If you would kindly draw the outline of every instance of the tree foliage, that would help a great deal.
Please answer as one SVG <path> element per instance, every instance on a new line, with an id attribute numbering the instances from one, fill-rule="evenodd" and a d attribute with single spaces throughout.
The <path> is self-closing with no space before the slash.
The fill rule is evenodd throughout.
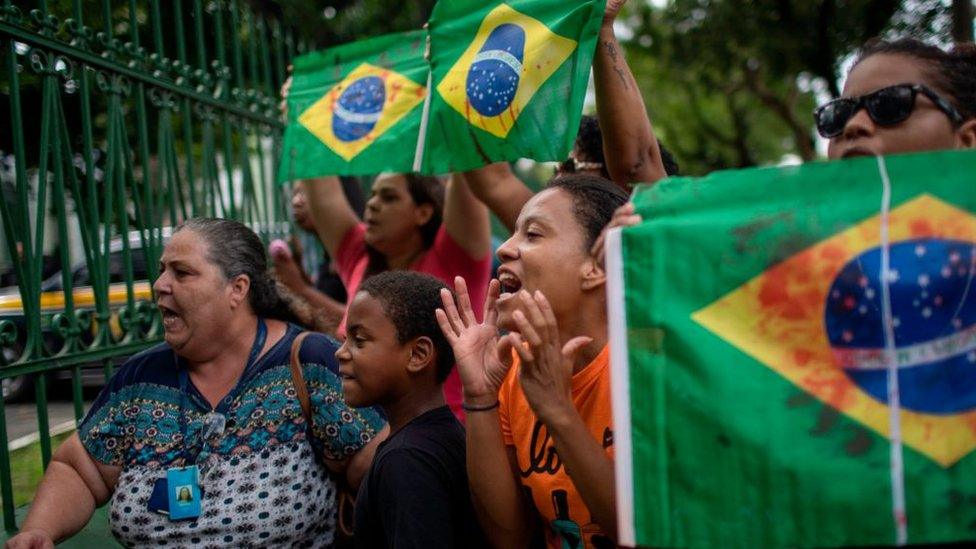
<path id="1" fill-rule="evenodd" d="M 811 116 L 819 89 L 821 98 L 839 95 L 843 64 L 866 40 L 880 35 L 909 34 L 928 39 L 946 37 L 947 5 L 941 1 L 856 0 L 841 2 L 834 0 L 673 0 L 663 9 L 636 5 L 627 24 L 635 33 L 627 45 L 628 56 L 655 124 L 665 143 L 674 150 L 686 173 L 703 173 L 716 169 L 774 163 L 791 154 L 808 161 L 816 157 L 815 136 Z"/>
<path id="2" fill-rule="evenodd" d="M 284 1 L 278 2 L 284 20 L 295 26 L 300 35 L 308 38 L 315 47 L 326 47 L 378 35 L 421 28 L 426 22 L 436 0 L 412 0 L 405 2 L 401 0 L 306 0 L 304 1 Z"/>

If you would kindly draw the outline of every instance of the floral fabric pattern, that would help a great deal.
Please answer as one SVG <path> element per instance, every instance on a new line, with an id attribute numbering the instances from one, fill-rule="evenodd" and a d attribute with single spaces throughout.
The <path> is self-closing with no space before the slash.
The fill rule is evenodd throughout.
<path id="1" fill-rule="evenodd" d="M 344 403 L 334 355 L 336 344 L 324 335 L 314 334 L 305 339 L 299 356 L 312 402 L 312 426 L 306 425 L 289 369 L 291 343 L 300 330 L 291 325 L 284 337 L 244 374 L 237 386 L 214 410 L 225 417 L 225 427 L 218 440 L 209 447 L 206 467 L 201 466 L 202 516 L 194 521 L 171 521 L 165 516 L 148 510 L 148 501 L 156 478 L 164 478 L 167 468 L 198 463 L 204 446 L 201 435 L 205 419 L 211 410 L 194 388 L 181 392 L 176 356 L 165 343 L 130 358 L 96 400 L 78 431 L 84 446 L 97 462 L 123 467 L 111 504 L 110 521 L 114 535 L 125 545 L 161 544 L 174 546 L 329 545 L 334 534 L 336 486 L 319 459 L 341 460 L 356 453 L 383 427 L 383 419 L 372 409 L 352 409 Z"/>

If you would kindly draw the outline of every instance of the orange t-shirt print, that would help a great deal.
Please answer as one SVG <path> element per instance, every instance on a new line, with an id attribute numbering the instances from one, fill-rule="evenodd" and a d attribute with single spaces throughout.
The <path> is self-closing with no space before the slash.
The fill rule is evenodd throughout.
<path id="1" fill-rule="evenodd" d="M 499 392 L 499 414 L 501 430 L 505 443 L 515 448 L 521 484 L 530 494 L 535 507 L 546 522 L 547 545 L 551 548 L 568 549 L 613 547 L 613 544 L 596 523 L 563 466 L 547 428 L 537 419 L 522 391 L 518 377 L 519 360 L 516 354 L 515 362 Z M 610 459 L 614 457 L 611 404 L 611 390 L 608 347 L 604 347 L 595 359 L 572 377 L 572 393 L 573 403 L 595 440 L 601 443 Z"/>

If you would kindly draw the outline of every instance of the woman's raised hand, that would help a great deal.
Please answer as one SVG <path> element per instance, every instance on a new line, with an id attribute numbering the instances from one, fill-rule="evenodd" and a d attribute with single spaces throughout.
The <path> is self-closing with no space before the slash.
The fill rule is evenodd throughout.
<path id="1" fill-rule="evenodd" d="M 455 277 L 455 288 L 457 303 L 446 288 L 440 292 L 444 307 L 436 311 L 438 322 L 453 350 L 463 389 L 464 403 L 474 406 L 489 406 L 496 402 L 499 389 L 512 364 L 510 347 L 504 341 L 500 342 L 496 325 L 497 315 L 495 304 L 499 294 L 499 282 L 493 279 L 489 285 L 484 310 L 484 322 L 478 323 L 472 310 L 466 283 L 462 277 Z"/>
<path id="2" fill-rule="evenodd" d="M 520 369 L 519 373 L 522 390 L 530 406 L 540 420 L 547 425 L 576 413 L 571 395 L 573 366 L 576 353 L 583 347 L 591 342 L 592 338 L 585 336 L 574 337 L 564 344 L 560 344 L 560 336 L 553 310 L 544 295 L 539 291 L 532 293 L 522 289 L 521 301 L 525 310 L 516 310 L 513 315 L 518 331 L 507 334 L 505 338 L 520 356 Z"/>

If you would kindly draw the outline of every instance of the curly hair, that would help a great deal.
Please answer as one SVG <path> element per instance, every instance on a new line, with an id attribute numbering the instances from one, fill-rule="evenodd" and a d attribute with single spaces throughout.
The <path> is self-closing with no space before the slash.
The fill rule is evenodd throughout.
<path id="1" fill-rule="evenodd" d="M 860 51 L 854 66 L 870 56 L 878 54 L 887 54 L 902 55 L 916 58 L 925 64 L 925 69 L 933 87 L 946 94 L 951 102 L 960 111 L 965 121 L 976 117 L 976 44 L 970 42 L 957 44 L 948 51 L 912 38 L 901 38 L 893 41 L 875 39 L 867 42 Z"/>
<path id="2" fill-rule="evenodd" d="M 441 306 L 440 290 L 448 287 L 443 282 L 429 275 L 411 271 L 396 270 L 380 273 L 365 280 L 359 288 L 359 292 L 364 292 L 380 302 L 387 317 L 396 329 L 397 341 L 402 345 L 418 337 L 427 337 L 433 342 L 435 350 L 436 379 L 438 383 L 444 383 L 455 363 L 455 358 L 451 347 L 440 328 L 434 312 Z"/>
<path id="3" fill-rule="evenodd" d="M 627 202 L 628 196 L 621 188 L 611 181 L 603 177 L 581 174 L 571 174 L 552 179 L 547 185 L 546 189 L 558 189 L 569 193 L 573 200 L 575 217 L 577 222 L 583 229 L 586 239 L 587 251 L 594 243 L 603 229 L 610 221 L 615 210 Z"/>
<path id="4" fill-rule="evenodd" d="M 202 237 L 207 244 L 207 260 L 218 267 L 227 280 L 242 274 L 248 276 L 250 283 L 247 298 L 252 310 L 259 316 L 304 325 L 292 309 L 292 302 L 279 292 L 276 282 L 269 272 L 267 257 L 262 241 L 249 227 L 236 221 L 226 219 L 206 218 L 192 218 L 185 221 L 174 230 L 174 234 L 182 230 L 189 230 Z"/>

